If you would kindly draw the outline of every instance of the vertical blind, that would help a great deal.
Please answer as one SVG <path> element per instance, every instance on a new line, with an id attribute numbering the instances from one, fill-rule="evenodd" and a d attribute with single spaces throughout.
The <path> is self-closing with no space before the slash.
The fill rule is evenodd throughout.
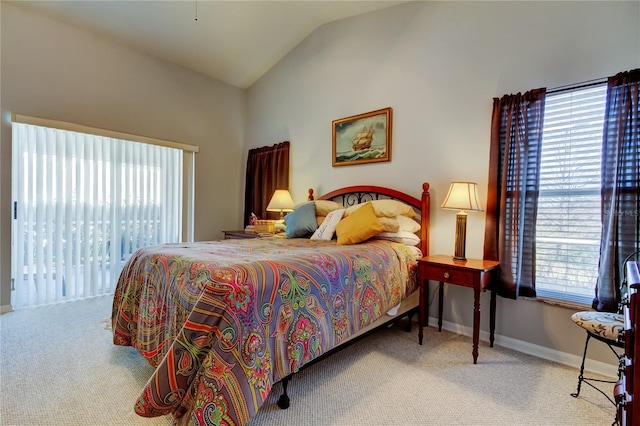
<path id="1" fill-rule="evenodd" d="M 27 307 L 112 293 L 123 264 L 137 248 L 153 244 L 180 241 L 182 229 L 183 151 L 179 149 L 15 122 L 12 126 L 13 152 L 13 225 L 12 277 L 14 281 L 13 308 Z"/>
<path id="2" fill-rule="evenodd" d="M 538 296 L 557 298 L 591 304 L 598 271 L 599 250 L 601 226 L 600 179 L 603 123 L 607 88 L 605 83 L 597 86 L 566 91 L 547 95 L 544 120 L 536 237 L 536 290 Z"/>

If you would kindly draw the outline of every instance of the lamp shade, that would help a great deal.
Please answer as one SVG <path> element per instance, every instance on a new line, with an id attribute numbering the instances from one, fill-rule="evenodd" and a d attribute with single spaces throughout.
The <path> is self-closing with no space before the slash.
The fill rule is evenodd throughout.
<path id="1" fill-rule="evenodd" d="M 477 183 L 471 182 L 451 182 L 448 193 L 441 207 L 448 209 L 476 211 L 483 211 L 482 207 L 480 206 L 477 187 Z"/>
<path id="2" fill-rule="evenodd" d="M 266 209 L 268 211 L 277 211 L 281 212 L 286 211 L 293 211 L 294 204 L 291 196 L 288 190 L 278 189 L 274 193 Z"/>

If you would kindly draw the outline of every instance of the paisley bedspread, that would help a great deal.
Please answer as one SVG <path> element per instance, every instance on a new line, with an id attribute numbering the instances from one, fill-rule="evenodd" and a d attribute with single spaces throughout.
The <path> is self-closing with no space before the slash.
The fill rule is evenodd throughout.
<path id="1" fill-rule="evenodd" d="M 406 245 L 380 240 L 371 240 L 357 245 L 337 246 L 334 242 L 302 239 L 263 238 L 250 240 L 235 240 L 159 245 L 138 250 L 127 263 L 120 276 L 114 296 L 112 319 L 115 345 L 133 345 L 156 369 L 135 404 L 135 412 L 146 417 L 172 414 L 177 424 L 238 425 L 246 424 L 264 402 L 274 383 L 343 342 L 351 335 L 377 319 L 411 293 L 417 287 L 415 254 Z"/>

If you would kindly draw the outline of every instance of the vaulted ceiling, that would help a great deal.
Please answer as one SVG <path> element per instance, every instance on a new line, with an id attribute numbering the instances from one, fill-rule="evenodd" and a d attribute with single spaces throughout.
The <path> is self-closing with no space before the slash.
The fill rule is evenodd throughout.
<path id="1" fill-rule="evenodd" d="M 11 1 L 16 5 L 107 37 L 157 58 L 173 63 L 241 88 L 247 88 L 257 80 L 314 30 L 325 23 L 387 7 L 402 2 L 398 0 L 384 1 L 304 1 L 276 1 L 270 0 L 248 1 L 180 0 L 168 1 L 152 0 L 130 1 L 101 0 L 93 1 L 23 1 Z"/>

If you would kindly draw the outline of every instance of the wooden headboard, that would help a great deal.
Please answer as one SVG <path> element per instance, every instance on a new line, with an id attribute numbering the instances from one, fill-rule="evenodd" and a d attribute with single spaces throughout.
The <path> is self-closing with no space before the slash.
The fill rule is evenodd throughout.
<path id="1" fill-rule="evenodd" d="M 325 194 L 317 198 L 323 200 L 331 200 L 336 201 L 347 207 L 357 204 L 373 200 L 384 199 L 393 199 L 401 201 L 412 206 L 420 216 L 420 225 L 421 223 L 420 237 L 421 241 L 420 248 L 424 256 L 429 255 L 429 242 L 430 234 L 429 230 L 430 222 L 430 184 L 425 181 L 422 185 L 422 194 L 420 199 L 396 190 L 384 187 L 368 185 L 359 185 L 340 188 Z M 309 201 L 314 199 L 313 190 L 309 188 Z"/>

